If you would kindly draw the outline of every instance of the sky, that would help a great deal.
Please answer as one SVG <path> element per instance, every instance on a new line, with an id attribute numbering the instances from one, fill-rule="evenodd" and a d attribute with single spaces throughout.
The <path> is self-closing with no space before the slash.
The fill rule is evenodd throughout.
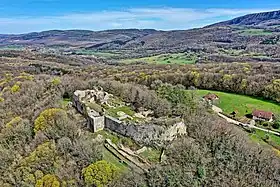
<path id="1" fill-rule="evenodd" d="M 61 29 L 65 30 L 70 29 L 99 30 L 133 28 L 146 29 L 169 30 L 187 29 L 201 27 L 217 22 L 227 20 L 236 17 L 251 13 L 262 12 L 276 10 L 280 10 L 280 0 L 0 0 L 0 34 L 12 34 L 33 32 L 37 32 L 46 30 Z"/>

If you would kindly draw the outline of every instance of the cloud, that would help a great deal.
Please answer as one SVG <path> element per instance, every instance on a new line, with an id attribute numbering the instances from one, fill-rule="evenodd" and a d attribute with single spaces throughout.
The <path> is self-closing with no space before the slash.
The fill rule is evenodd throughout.
<path id="1" fill-rule="evenodd" d="M 24 16 L 26 17 L 0 18 L 0 33 L 21 33 L 46 30 L 55 29 L 77 29 L 100 30 L 110 29 L 133 28 L 150 28 L 162 30 L 189 29 L 189 28 L 200 27 L 216 22 L 251 13 L 267 11 L 271 11 L 272 10 L 260 9 L 201 9 L 179 8 L 173 8 L 167 7 L 163 8 L 134 8 L 125 10 L 113 11 L 102 11 L 89 13 L 85 13 L 50 16 L 32 17 Z"/>

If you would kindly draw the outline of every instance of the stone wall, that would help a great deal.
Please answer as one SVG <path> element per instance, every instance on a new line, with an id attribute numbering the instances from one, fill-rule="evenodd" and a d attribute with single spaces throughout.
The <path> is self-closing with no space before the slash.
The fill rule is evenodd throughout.
<path id="1" fill-rule="evenodd" d="M 96 132 L 104 129 L 105 121 L 105 120 L 104 116 L 92 117 L 88 116 L 87 119 L 87 126 L 92 132 Z"/>
<path id="2" fill-rule="evenodd" d="M 125 124 L 118 120 L 110 116 L 105 116 L 105 128 L 106 128 L 119 134 L 124 136 L 129 137 L 137 142 L 145 144 L 160 144 L 165 141 L 171 141 L 179 135 L 182 135 L 186 133 L 186 128 L 184 123 L 183 122 L 177 123 L 168 128 L 166 128 L 162 126 L 151 124 L 137 125 L 139 124 Z"/>
<path id="3" fill-rule="evenodd" d="M 99 115 L 96 111 L 93 110 L 86 106 L 84 102 L 80 101 L 81 97 L 85 97 L 86 94 L 82 91 L 77 90 L 74 94 L 73 96 L 73 100 L 72 102 L 74 107 L 82 114 L 86 116 L 87 122 L 87 128 L 89 128 L 92 132 L 96 132 L 104 129 L 105 121 L 104 116 Z"/>
<path id="4" fill-rule="evenodd" d="M 77 90 L 74 94 L 73 99 L 73 106 L 82 114 L 86 117 L 87 121 L 87 127 L 93 132 L 101 130 L 105 128 L 124 136 L 129 137 L 137 142 L 145 144 L 155 144 L 159 145 L 166 141 L 171 141 L 177 137 L 178 135 L 182 135 L 186 133 L 186 127 L 183 121 L 179 122 L 174 122 L 174 124 L 167 127 L 163 125 L 151 124 L 134 124 L 133 122 L 129 122 L 128 124 L 110 116 L 105 116 L 86 106 L 86 104 L 80 99 L 86 97 L 88 91 L 90 93 L 87 89 L 87 92 Z"/>
<path id="5" fill-rule="evenodd" d="M 77 111 L 81 113 L 82 114 L 86 113 L 85 112 L 85 104 L 81 102 L 78 94 L 76 93 L 79 91 L 76 91 L 73 96 L 72 102 L 74 107 L 78 110 Z"/>
<path id="6" fill-rule="evenodd" d="M 161 136 L 161 140 L 166 141 L 171 141 L 179 135 L 183 135 L 186 134 L 186 126 L 184 122 L 182 121 L 183 122 L 176 123 L 168 128 L 166 128 L 164 133 Z"/>

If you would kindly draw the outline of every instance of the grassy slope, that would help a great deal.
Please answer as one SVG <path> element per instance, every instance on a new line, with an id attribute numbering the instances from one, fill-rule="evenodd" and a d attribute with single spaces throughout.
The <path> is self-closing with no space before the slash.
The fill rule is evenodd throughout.
<path id="1" fill-rule="evenodd" d="M 123 172 L 127 171 L 128 170 L 128 166 L 126 164 L 119 162 L 121 161 L 112 154 L 112 153 L 107 150 L 108 149 L 103 148 L 102 153 L 104 161 L 105 159 L 108 163 L 109 162 L 113 164 L 117 167 Z"/>
<path id="2" fill-rule="evenodd" d="M 263 29 L 244 29 L 246 30 L 239 31 L 239 35 L 240 34 L 244 36 L 263 36 L 272 35 L 273 33 L 274 32 L 267 31 Z"/>
<path id="3" fill-rule="evenodd" d="M 222 108 L 224 112 L 228 114 L 232 112 L 234 110 L 238 111 L 238 117 L 242 117 L 246 114 L 251 113 L 253 109 L 260 109 L 274 112 L 275 113 L 280 114 L 280 105 L 267 101 L 247 96 L 230 93 L 221 92 L 217 91 L 203 90 L 197 90 L 197 92 L 199 96 L 203 96 L 210 92 L 214 93 L 220 97 L 220 101 L 216 104 L 221 108 Z M 256 130 L 256 133 L 250 135 L 251 140 L 260 144 L 269 147 L 269 148 L 273 147 L 269 145 L 262 139 L 267 135 L 269 136 L 271 141 L 275 142 L 276 144 L 280 146 L 280 137 L 276 136 L 276 135 L 264 132 L 265 131 Z"/>
<path id="4" fill-rule="evenodd" d="M 247 96 L 234 94 L 232 93 L 228 93 L 215 91 L 203 90 L 199 90 L 197 91 L 198 95 L 203 96 L 210 92 L 210 93 L 214 93 L 220 97 L 220 99 L 217 103 L 217 105 L 221 108 L 222 108 L 225 113 L 229 114 L 234 111 L 238 112 L 237 117 L 241 117 L 247 114 L 250 114 L 254 109 L 258 109 L 267 111 L 271 111 L 275 113 L 276 114 L 280 114 L 280 105 L 269 101 L 263 100 L 260 99 Z"/>
<path id="5" fill-rule="evenodd" d="M 277 154 L 278 155 L 280 156 L 280 150 L 277 149 L 265 142 L 263 139 L 264 138 L 267 136 L 269 136 L 269 139 L 275 143 L 276 145 L 280 146 L 280 137 L 279 137 L 275 135 L 271 134 L 258 130 L 256 130 L 256 133 L 251 133 L 249 136 L 252 141 L 261 145 L 269 149 L 273 149 Z"/>
<path id="6" fill-rule="evenodd" d="M 151 63 L 158 64 L 194 64 L 197 58 L 196 56 L 192 54 L 180 53 L 176 53 L 172 54 L 164 54 L 148 57 L 139 58 L 135 59 L 131 59 L 123 60 L 124 63 L 141 62 Z"/>
<path id="7" fill-rule="evenodd" d="M 256 130 L 256 135 L 261 138 L 265 138 L 266 135 L 268 135 L 270 139 L 271 140 L 276 143 L 276 144 L 280 146 L 280 137 L 276 136 L 276 135 L 264 132 L 265 131 Z"/>
<path id="8" fill-rule="evenodd" d="M 154 149 L 149 149 L 139 154 L 141 155 L 141 156 L 145 158 L 149 161 L 154 163 L 158 163 L 160 161 L 161 151 Z"/>
<path id="9" fill-rule="evenodd" d="M 24 48 L 25 47 L 15 45 L 11 45 L 9 46 L 0 46 L 0 50 L 23 50 Z"/>
<path id="10" fill-rule="evenodd" d="M 278 154 L 279 156 L 280 154 L 280 150 L 278 150 L 271 145 L 270 145 L 263 140 L 264 139 L 268 136 L 270 141 L 273 142 L 274 142 L 275 145 L 280 146 L 280 137 L 270 133 L 266 133 L 266 132 L 260 130 L 256 130 L 256 132 L 249 135 L 251 140 L 257 143 L 258 143 L 263 146 L 267 147 L 267 148 L 275 150 Z"/>
<path id="11" fill-rule="evenodd" d="M 100 52 L 92 50 L 81 49 L 74 52 L 78 53 L 76 54 L 85 55 L 94 55 L 94 56 L 103 58 L 108 59 L 106 58 L 111 59 L 109 58 L 114 57 L 120 55 L 115 53 L 109 52 Z"/>

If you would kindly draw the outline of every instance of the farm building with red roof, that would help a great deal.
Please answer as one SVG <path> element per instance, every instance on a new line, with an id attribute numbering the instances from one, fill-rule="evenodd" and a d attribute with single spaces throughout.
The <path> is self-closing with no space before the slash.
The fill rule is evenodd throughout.
<path id="1" fill-rule="evenodd" d="M 203 96 L 204 99 L 210 101 L 218 100 L 219 98 L 216 94 L 210 93 L 206 94 L 208 95 Z"/>
<path id="2" fill-rule="evenodd" d="M 260 110 L 254 110 L 252 114 L 253 115 L 253 119 L 255 120 L 266 121 L 272 122 L 273 120 L 274 114 L 271 112 L 264 111 Z"/>

